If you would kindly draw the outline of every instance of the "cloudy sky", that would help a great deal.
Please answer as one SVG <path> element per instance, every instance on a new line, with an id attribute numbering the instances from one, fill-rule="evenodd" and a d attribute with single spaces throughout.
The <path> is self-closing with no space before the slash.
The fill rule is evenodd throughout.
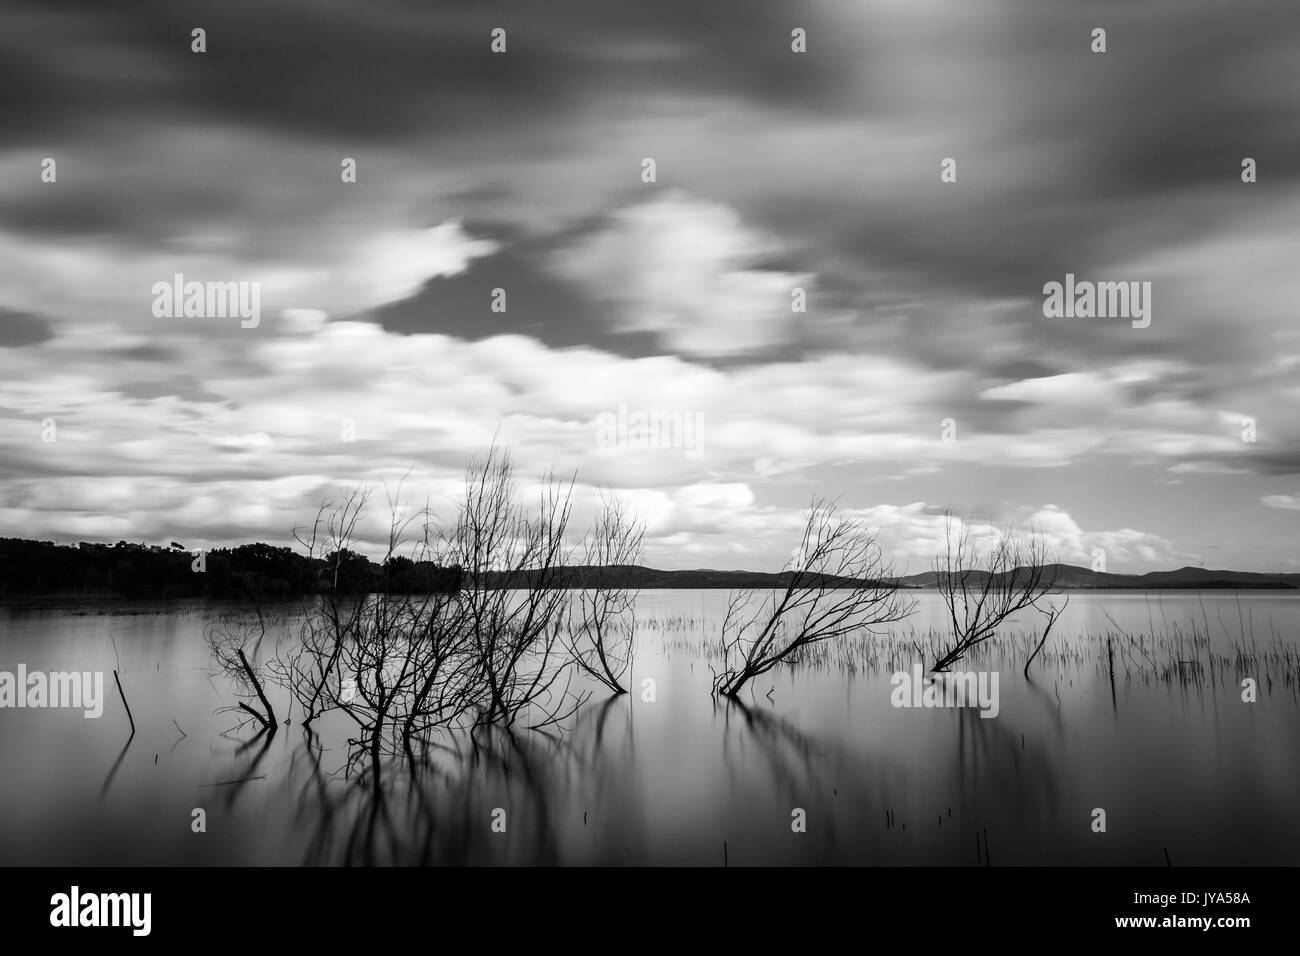
<path id="1" fill-rule="evenodd" d="M 1110 570 L 1135 572 L 1186 565 L 1296 571 L 1300 512 L 1300 5 L 1282 0 L 1091 0 L 657 0 L 653 3 L 258 0 L 51 3 L 8 0 L 0 12 L 0 535 L 62 540 L 179 540 L 194 548 L 259 539 L 281 544 L 338 488 L 407 478 L 404 495 L 449 508 L 466 459 L 498 437 L 525 475 L 577 470 L 580 517 L 602 487 L 624 495 L 648 524 L 648 563 L 661 567 L 780 567 L 811 495 L 834 495 L 878 526 L 887 551 L 910 572 L 929 566 L 947 510 L 1042 528 L 1063 560 L 1086 565 L 1102 547 Z M 1043 285 L 1065 278 L 1152 283 L 1152 322 L 1043 316 Z M 156 317 L 152 287 L 180 272 L 187 280 L 260 283 L 261 321 Z M 601 430 L 622 407 L 691 422 L 688 447 L 637 447 L 634 438 Z M 1242 183 L 1242 158 L 1257 161 L 1258 183 Z M 1092 28 L 1105 27 L 1107 52 L 1092 53 Z M 191 52 L 193 28 L 206 29 L 206 53 Z M 956 159 L 956 182 L 940 182 L 943 159 Z M 792 52 L 792 29 L 805 29 L 807 53 Z M 342 182 L 343 158 L 356 160 L 357 182 Z M 491 51 L 493 29 L 505 29 L 506 52 Z"/>

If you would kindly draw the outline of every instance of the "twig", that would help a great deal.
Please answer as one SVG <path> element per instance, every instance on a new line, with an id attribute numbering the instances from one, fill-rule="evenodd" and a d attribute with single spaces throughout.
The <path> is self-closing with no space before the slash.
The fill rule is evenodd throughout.
<path id="1" fill-rule="evenodd" d="M 236 652 L 248 677 L 254 688 L 266 712 L 266 718 L 258 717 L 268 729 L 275 729 L 278 724 L 272 708 L 255 673 L 249 663 L 242 648 L 237 648 Z M 252 713 L 257 714 L 254 710 L 241 702 L 240 706 Z"/>
<path id="2" fill-rule="evenodd" d="M 126 710 L 131 729 L 131 737 L 133 737 L 135 732 L 135 727 L 133 717 L 128 703 L 123 690 L 116 668 L 113 672 L 118 691 Z"/>
<path id="3" fill-rule="evenodd" d="M 252 715 L 265 729 L 269 729 L 270 726 L 266 718 L 260 713 L 243 701 L 239 701 L 237 706 Z"/>
<path id="4" fill-rule="evenodd" d="M 229 781 L 223 781 L 210 784 L 201 784 L 196 786 L 203 787 L 213 787 L 237 784 L 255 780 L 266 779 L 266 775 L 257 775 Z"/>

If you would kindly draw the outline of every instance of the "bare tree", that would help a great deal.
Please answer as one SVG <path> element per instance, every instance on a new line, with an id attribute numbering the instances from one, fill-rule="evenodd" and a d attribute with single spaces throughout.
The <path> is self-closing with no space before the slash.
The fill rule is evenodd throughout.
<path id="1" fill-rule="evenodd" d="M 304 728 L 329 713 L 343 716 L 356 728 L 350 741 L 379 773 L 381 757 L 428 743 L 432 731 L 524 725 L 541 728 L 572 714 L 590 694 L 570 690 L 578 666 L 617 686 L 631 663 L 632 600 L 621 566 L 638 559 L 643 532 L 614 501 L 608 502 L 586 542 L 590 573 L 575 606 L 565 588 L 572 486 L 550 474 L 542 478 L 535 503 L 523 500 L 507 455 L 495 446 L 467 466 L 464 496 L 448 531 L 440 530 L 428 505 L 404 517 L 399 501 L 390 493 L 388 543 L 379 568 L 358 552 L 371 492 L 359 488 L 320 508 L 312 525 L 294 535 L 320 568 L 319 593 L 306 607 L 297 637 L 279 645 L 262 670 L 302 706 Z M 243 624 L 212 636 L 217 665 L 237 683 L 241 708 L 273 727 L 275 719 L 257 674 L 242 649 L 267 629 Z M 565 631 L 576 620 L 577 638 Z"/>
<path id="2" fill-rule="evenodd" d="M 325 585 L 316 604 L 310 607 L 303 624 L 300 645 L 277 662 L 279 678 L 296 696 L 304 710 L 303 726 L 309 726 L 336 702 L 341 685 L 339 661 L 365 612 L 365 603 L 346 574 L 345 562 L 356 539 L 356 527 L 366 510 L 371 495 L 368 489 L 360 488 L 347 493 L 337 504 L 321 504 L 311 528 L 294 530 L 294 536 L 310 558 L 325 560 Z"/>
<path id="3" fill-rule="evenodd" d="M 1046 608 L 1040 607 L 1038 608 L 1046 618 L 1040 640 L 1028 656 L 1023 669 L 1023 673 L 1026 680 L 1030 679 L 1029 670 L 1032 662 L 1044 646 L 1053 627 L 1068 606 L 1070 597 L 1067 593 L 1060 605 L 1050 604 Z"/>
<path id="4" fill-rule="evenodd" d="M 735 698 L 746 684 L 782 663 L 795 663 L 801 649 L 820 642 L 870 630 L 874 626 L 900 620 L 910 614 L 915 604 L 902 596 L 871 531 L 859 517 L 840 513 L 833 502 L 814 498 L 809 510 L 800 542 L 785 573 L 785 585 L 756 601 L 753 592 L 736 592 L 730 597 L 720 636 L 722 667 L 713 671 L 713 693 Z"/>
<path id="5" fill-rule="evenodd" d="M 561 638 L 565 598 L 561 574 L 569 550 L 564 540 L 571 512 L 572 479 L 566 486 L 550 473 L 543 478 L 534 510 L 520 503 L 512 465 L 507 454 L 493 446 L 482 458 L 472 460 L 467 470 L 464 500 L 451 537 L 450 552 L 465 571 L 465 585 L 461 593 L 463 620 L 475 652 L 485 693 L 477 723 L 511 725 L 526 713 L 542 727 L 573 711 L 583 698 L 575 697 L 573 707 L 564 712 L 564 702 L 571 696 L 568 683 L 559 683 L 571 671 Z"/>
<path id="6" fill-rule="evenodd" d="M 439 549 L 429 506 L 403 518 L 398 495 L 388 494 L 390 521 L 381 577 L 357 574 L 353 547 L 370 495 L 366 490 L 351 491 L 339 504 L 321 508 L 311 531 L 297 535 L 310 554 L 325 552 L 325 588 L 316 604 L 308 609 L 298 645 L 279 658 L 278 675 L 300 701 L 307 715 L 304 725 L 330 711 L 342 712 L 359 731 L 354 741 L 367 747 L 377 772 L 379 757 L 400 742 L 408 746 L 411 738 L 440 725 L 450 725 L 472 710 L 478 696 L 472 677 L 478 667 L 463 626 L 457 595 L 434 584 L 427 570 L 447 563 L 446 553 Z M 420 534 L 410 534 L 418 522 Z"/>
<path id="7" fill-rule="evenodd" d="M 635 604 L 639 591 L 626 583 L 642 556 L 644 526 L 631 520 L 623 504 L 614 495 L 605 495 L 594 526 L 585 537 L 581 589 L 570 608 L 568 648 L 578 667 L 617 694 L 627 693 L 622 681 L 632 663 L 635 643 Z"/>
<path id="8" fill-rule="evenodd" d="M 993 636 L 1006 620 L 1018 612 L 1030 608 L 1036 609 L 1043 598 L 1056 592 L 1058 566 L 1052 562 L 1042 537 L 1034 532 L 1022 537 L 1009 527 L 977 541 L 972 535 L 969 522 L 962 521 L 955 532 L 951 514 L 946 522 L 946 550 L 935 562 L 936 584 L 949 614 L 952 640 L 938 651 L 932 671 L 944 671 L 973 648 Z M 1048 610 L 1048 632 L 1063 609 Z"/>
<path id="9" fill-rule="evenodd" d="M 250 662 L 246 650 L 252 652 L 255 661 L 260 659 L 262 646 L 267 630 L 264 608 L 258 605 L 254 619 L 245 614 L 225 615 L 204 632 L 215 671 L 230 680 L 238 699 L 235 707 L 223 709 L 243 711 L 257 721 L 263 728 L 273 734 L 278 727 L 278 719 L 259 678 L 260 669 Z M 260 711 L 249 702 L 255 700 L 261 705 Z"/>

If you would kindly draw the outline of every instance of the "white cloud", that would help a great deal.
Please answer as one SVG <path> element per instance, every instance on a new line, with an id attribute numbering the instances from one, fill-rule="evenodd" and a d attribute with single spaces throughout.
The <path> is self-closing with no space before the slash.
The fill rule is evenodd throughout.
<path id="1" fill-rule="evenodd" d="M 1300 495 L 1295 496 L 1283 495 L 1269 495 L 1260 497 L 1260 502 L 1267 507 L 1285 510 L 1300 510 Z"/>
<path id="2" fill-rule="evenodd" d="M 618 210 L 605 227 L 553 257 L 555 270 L 564 277 L 582 283 L 593 298 L 613 305 L 618 329 L 661 333 L 670 346 L 685 354 L 719 356 L 751 353 L 788 341 L 797 316 L 791 309 L 793 288 L 802 286 L 811 294 L 812 275 L 760 268 L 760 259 L 781 253 L 781 244 L 774 238 L 746 226 L 731 208 L 672 192 L 662 199 Z"/>
<path id="3" fill-rule="evenodd" d="M 4 526 L 35 537 L 139 537 L 218 543 L 260 538 L 282 542 L 331 489 L 405 475 L 408 499 L 445 508 L 456 493 L 465 460 L 496 439 L 511 451 L 524 477 L 555 467 L 579 475 L 578 497 L 589 514 L 596 487 L 611 487 L 627 497 L 649 526 L 653 563 L 778 567 L 799 532 L 800 509 L 814 489 L 859 494 L 851 478 L 828 477 L 834 468 L 872 465 L 879 476 L 938 482 L 948 469 L 995 462 L 1007 467 L 1055 464 L 1098 451 L 1100 421 L 1116 431 L 1109 439 L 1152 454 L 1167 429 L 1192 428 L 1213 415 L 1157 403 L 1065 429 L 1029 417 L 1020 432 L 981 432 L 960 410 L 975 392 L 970 372 L 932 370 L 884 356 L 822 354 L 805 360 L 717 369 L 671 357 L 627 358 L 589 349 L 552 350 L 520 334 L 469 342 L 434 334 L 400 335 L 368 322 L 330 321 L 318 310 L 294 309 L 271 334 L 219 336 L 194 349 L 188 340 L 163 341 L 109 324 L 60 324 L 50 342 L 0 353 L 7 411 L 0 414 L 0 459 L 18 476 L 5 485 Z M 623 403 L 634 409 L 699 415 L 701 455 L 693 459 L 680 448 L 603 448 L 597 441 L 597 417 Z M 1064 510 L 1038 512 L 1066 560 L 1085 561 L 1092 547 L 1107 547 L 1114 567 L 1130 560 L 1158 566 L 1175 553 L 1166 541 L 1129 529 L 1084 532 Z M 888 553 L 916 569 L 928 567 L 942 540 L 942 522 L 928 505 L 916 503 L 867 509 Z M 149 345 L 186 350 L 183 376 L 171 361 L 134 355 Z M 940 442 L 940 419 L 956 408 L 959 441 Z M 42 444 L 39 422 L 49 414 L 58 422 L 58 442 Z M 355 441 L 345 440 L 345 419 L 355 427 Z M 105 351 L 121 355 L 106 366 Z"/>
<path id="4" fill-rule="evenodd" d="M 378 233 L 367 236 L 340 272 L 345 285 L 355 290 L 370 307 L 408 298 L 418 292 L 425 282 L 435 277 L 456 275 L 464 271 L 470 260 L 497 252 L 498 244 L 488 239 L 475 239 L 466 234 L 459 220 L 451 220 L 428 229 Z"/>

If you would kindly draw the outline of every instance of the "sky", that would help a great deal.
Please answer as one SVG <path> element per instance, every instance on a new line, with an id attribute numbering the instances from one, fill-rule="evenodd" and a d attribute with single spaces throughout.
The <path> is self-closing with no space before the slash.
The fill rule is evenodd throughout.
<path id="1" fill-rule="evenodd" d="M 575 476 L 575 528 L 590 518 L 602 492 L 617 494 L 646 522 L 646 564 L 664 568 L 780 568 L 789 558 L 811 498 L 823 495 L 868 521 L 899 572 L 929 568 L 951 512 L 980 525 L 1038 529 L 1061 561 L 1134 573 L 1185 566 L 1300 571 L 1300 6 L 1287 2 L 980 0 L 658 0 L 654 4 L 307 0 L 121 3 L 8 0 L 0 11 L 0 535 L 62 541 L 125 540 L 208 548 L 257 540 L 286 545 L 322 502 L 359 485 L 402 490 L 402 500 L 451 517 L 466 461 L 495 443 L 509 450 L 527 491 L 547 470 Z M 1044 284 L 1077 280 L 1150 283 L 1150 321 L 1044 315 Z M 155 284 L 186 281 L 257 284 L 259 318 L 159 316 Z M 374 514 L 364 533 L 381 542 L 387 516 Z"/>

